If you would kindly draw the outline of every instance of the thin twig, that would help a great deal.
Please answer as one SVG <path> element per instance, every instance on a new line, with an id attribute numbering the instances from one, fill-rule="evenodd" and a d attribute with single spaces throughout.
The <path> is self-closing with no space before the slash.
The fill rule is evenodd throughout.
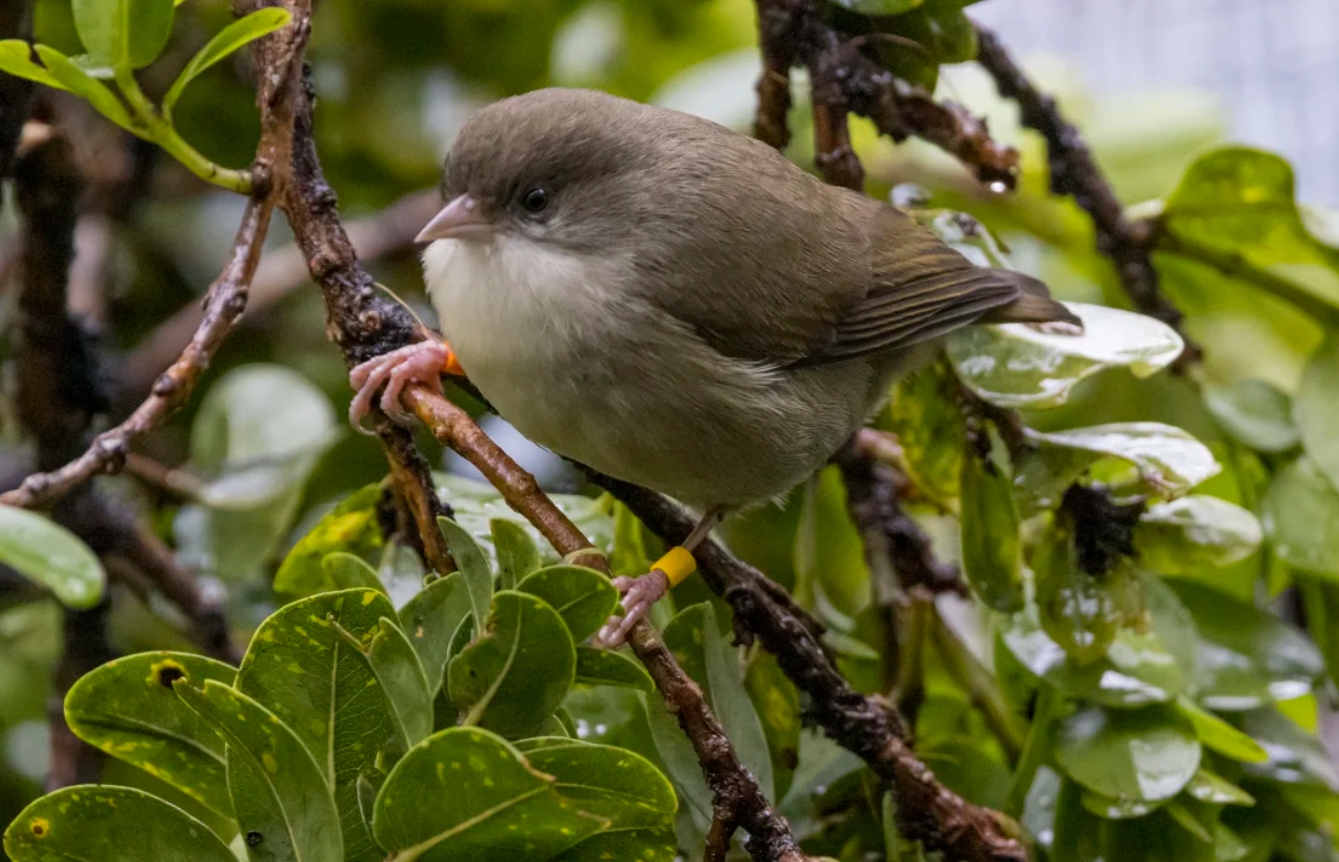
<path id="1" fill-rule="evenodd" d="M 292 98 L 275 98 L 275 81 L 287 80 L 292 70 L 280 69 L 262 87 L 262 133 L 256 160 L 252 167 L 252 192 L 224 268 L 207 293 L 203 319 L 180 357 L 157 379 L 148 398 L 121 424 L 97 436 L 84 453 L 58 469 L 29 476 L 19 487 L 0 496 L 0 504 L 31 507 L 48 505 L 101 472 L 117 472 L 123 465 L 132 440 L 157 427 L 187 401 L 213 357 L 245 309 L 249 287 L 259 261 L 262 246 L 274 208 L 287 188 L 292 136 Z M 301 54 L 307 37 L 306 27 L 292 25 L 263 40 L 276 46 L 293 63 Z"/>
<path id="2" fill-rule="evenodd" d="M 1041 134 L 1047 143 L 1052 193 L 1070 196 L 1093 220 L 1099 250 L 1113 262 L 1125 293 L 1139 312 L 1153 317 L 1180 331 L 1183 315 L 1159 290 L 1159 276 L 1149 257 L 1151 234 L 1148 224 L 1126 219 L 1122 206 L 1077 129 L 1063 117 L 1053 98 L 1036 89 L 993 32 L 976 24 L 979 46 L 977 62 L 994 78 L 999 94 L 1018 103 L 1023 124 Z M 1178 365 L 1195 361 L 1202 351 L 1188 339 Z"/>
<path id="3" fill-rule="evenodd" d="M 903 834 L 950 858 L 980 862 L 1021 862 L 1029 857 L 999 814 L 971 804 L 942 785 L 907 745 L 904 725 L 889 704 L 857 692 L 836 668 L 832 658 L 819 639 L 820 626 L 781 589 L 760 572 L 736 558 L 711 539 L 694 551 L 707 586 L 727 601 L 734 611 L 736 638 L 748 642 L 756 638 L 776 659 L 788 678 L 806 697 L 806 719 L 821 727 L 828 736 L 866 761 L 879 777 L 891 783 L 897 798 Z M 587 474 L 621 501 L 667 544 L 677 544 L 690 533 L 695 521 L 677 505 L 657 493 L 596 474 Z"/>
<path id="4" fill-rule="evenodd" d="M 899 79 L 868 56 L 863 49 L 866 40 L 836 30 L 821 16 L 818 0 L 757 0 L 764 70 L 758 84 L 760 101 L 756 124 L 757 137 L 780 149 L 789 139 L 784 117 L 789 104 L 789 90 L 780 82 L 791 66 L 808 65 L 814 78 L 814 99 L 817 120 L 848 111 L 869 118 L 879 131 L 899 143 L 911 136 L 919 137 L 954 155 L 982 182 L 1001 189 L 1015 187 L 1019 159 L 1016 151 L 991 139 L 986 123 L 952 102 L 935 102 L 931 95 Z M 853 176 L 848 162 L 844 163 L 846 181 Z"/>

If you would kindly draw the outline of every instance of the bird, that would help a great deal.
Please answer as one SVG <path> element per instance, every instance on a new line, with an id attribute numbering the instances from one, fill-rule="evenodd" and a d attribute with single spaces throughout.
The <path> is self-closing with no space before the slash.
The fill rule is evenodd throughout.
<path id="1" fill-rule="evenodd" d="M 461 128 L 445 160 L 442 177 L 443 207 L 419 233 L 426 290 L 439 316 L 443 339 L 422 341 L 371 359 L 351 369 L 351 420 L 359 428 L 375 403 L 395 421 L 412 422 L 398 401 L 405 386 L 416 381 L 441 390 L 441 374 L 465 374 L 504 419 L 537 444 L 603 473 L 664 493 L 702 513 L 694 531 L 641 576 L 617 578 L 623 615 L 611 617 L 596 640 L 617 647 L 657 600 L 696 569 L 692 553 L 729 512 L 783 497 L 817 471 L 882 406 L 893 380 L 931 360 L 946 333 L 971 324 L 1081 322 L 1040 281 L 1017 271 L 976 266 L 908 214 L 880 200 L 822 182 L 764 143 L 703 118 L 590 90 L 549 88 L 499 100 L 477 111 Z"/>

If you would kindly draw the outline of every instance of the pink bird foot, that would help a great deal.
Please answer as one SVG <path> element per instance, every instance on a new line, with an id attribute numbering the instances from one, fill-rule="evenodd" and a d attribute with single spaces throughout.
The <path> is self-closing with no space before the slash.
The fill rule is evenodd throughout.
<path id="1" fill-rule="evenodd" d="M 402 424 L 410 424 L 414 417 L 401 406 L 400 397 L 406 386 L 412 383 L 423 383 L 439 393 L 443 392 L 440 376 L 444 373 L 460 376 L 464 374 L 457 361 L 454 353 L 446 343 L 433 339 L 414 343 L 366 361 L 353 368 L 350 373 L 350 384 L 357 391 L 349 407 L 349 418 L 355 428 L 364 433 L 372 433 L 362 423 L 371 412 L 376 393 L 381 390 L 379 405 L 382 411 L 393 420 Z"/>
<path id="2" fill-rule="evenodd" d="M 670 582 L 668 576 L 658 568 L 637 578 L 617 577 L 611 582 L 622 594 L 621 606 L 625 614 L 621 617 L 612 616 L 596 637 L 597 644 L 608 649 L 614 649 L 623 645 L 628 634 L 636 623 L 646 616 L 653 605 L 668 593 Z"/>

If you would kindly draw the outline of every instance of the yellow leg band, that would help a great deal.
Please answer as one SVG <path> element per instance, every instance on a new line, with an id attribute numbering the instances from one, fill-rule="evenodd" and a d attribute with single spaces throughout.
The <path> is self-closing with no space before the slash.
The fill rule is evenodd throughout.
<path id="1" fill-rule="evenodd" d="M 683 547 L 677 546 L 670 550 L 652 565 L 652 570 L 661 570 L 667 577 L 671 586 L 675 586 L 683 581 L 696 570 L 697 566 L 694 558 L 690 552 Z"/>

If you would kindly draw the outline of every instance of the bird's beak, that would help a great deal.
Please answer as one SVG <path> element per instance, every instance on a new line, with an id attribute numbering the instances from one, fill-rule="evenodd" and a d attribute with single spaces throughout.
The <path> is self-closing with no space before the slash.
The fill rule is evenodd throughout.
<path id="1" fill-rule="evenodd" d="M 477 201 L 467 194 L 461 194 L 450 201 L 433 217 L 415 238 L 415 243 L 422 243 L 445 239 L 481 238 L 492 233 L 494 226 L 482 213 Z"/>

